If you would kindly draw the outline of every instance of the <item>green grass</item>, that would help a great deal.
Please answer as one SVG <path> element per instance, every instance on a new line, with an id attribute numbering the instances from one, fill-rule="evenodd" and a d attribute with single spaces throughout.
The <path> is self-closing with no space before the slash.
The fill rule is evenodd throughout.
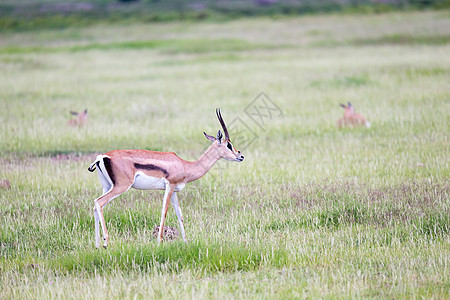
<path id="1" fill-rule="evenodd" d="M 0 154 L 0 179 L 10 180 L 12 189 L 0 189 L 0 298 L 293 298 L 449 298 L 450 169 L 448 163 L 450 44 L 450 20 L 446 11 L 362 16 L 312 16 L 299 18 L 238 20 L 222 23 L 127 24 L 0 34 Z M 110 248 L 98 250 L 94 247 L 93 201 L 102 191 L 96 175 L 86 170 L 98 153 L 121 148 L 138 148 L 175 152 L 184 159 L 195 160 L 209 145 L 202 132 L 213 134 L 220 128 L 214 110 L 219 106 L 227 124 L 239 117 L 257 137 L 247 148 L 244 136 L 231 131 L 233 143 L 246 157 L 242 164 L 219 162 L 205 177 L 189 185 L 179 194 L 189 244 L 184 244 L 180 238 L 158 245 L 152 233 L 160 218 L 162 191 L 129 191 L 105 207 L 105 217 L 110 236 Z M 244 111 L 263 90 L 283 113 L 275 113 L 260 127 Z M 336 122 L 344 113 L 338 104 L 350 101 L 371 123 L 371 128 L 336 129 Z M 89 109 L 90 121 L 84 129 L 67 127 L 70 111 Z M 178 228 L 175 214 L 169 209 L 167 224 Z"/>

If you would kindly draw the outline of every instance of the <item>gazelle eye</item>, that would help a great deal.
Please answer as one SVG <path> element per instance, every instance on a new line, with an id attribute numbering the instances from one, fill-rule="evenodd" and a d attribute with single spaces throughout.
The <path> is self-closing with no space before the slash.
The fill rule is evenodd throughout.
<path id="1" fill-rule="evenodd" d="M 227 146 L 232 152 L 232 146 L 230 142 L 227 142 Z"/>

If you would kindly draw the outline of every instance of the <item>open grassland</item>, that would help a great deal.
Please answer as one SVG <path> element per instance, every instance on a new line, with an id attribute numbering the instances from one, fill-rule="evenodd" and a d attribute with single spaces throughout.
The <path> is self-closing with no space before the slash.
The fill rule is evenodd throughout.
<path id="1" fill-rule="evenodd" d="M 364 16 L 321 16 L 296 18 L 239 20 L 220 24 L 208 23 L 135 24 L 0 34 L 0 179 L 7 178 L 12 188 L 0 190 L 0 298 L 132 298 L 136 297 L 187 298 L 269 298 L 338 297 L 449 298 L 450 216 L 449 122 L 450 102 L 450 20 L 448 11 Z M 158 246 L 151 233 L 159 221 L 163 193 L 131 190 L 105 207 L 105 216 L 111 239 L 109 249 L 94 249 L 93 201 L 102 191 L 96 175 L 86 171 L 96 154 L 119 148 L 140 148 L 175 152 L 184 159 L 195 160 L 209 144 L 201 132 L 213 134 L 220 128 L 213 110 L 221 106 L 225 121 L 247 127 L 230 138 L 247 158 L 241 164 L 220 162 L 206 176 L 179 192 L 189 243 L 185 245 L 180 238 Z M 336 129 L 336 120 L 343 115 L 339 104 L 349 101 L 373 124 L 370 128 Z M 277 105 L 271 117 L 248 116 L 262 91 Z M 88 108 L 90 119 L 85 129 L 66 126 L 70 111 Z M 178 227 L 173 209 L 168 210 L 168 225 Z"/>

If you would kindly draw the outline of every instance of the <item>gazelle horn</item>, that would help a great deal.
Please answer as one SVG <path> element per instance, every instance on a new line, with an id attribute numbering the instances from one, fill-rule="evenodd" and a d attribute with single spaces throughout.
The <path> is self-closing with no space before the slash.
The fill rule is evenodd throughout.
<path id="1" fill-rule="evenodd" d="M 216 114 L 221 125 L 225 135 L 226 140 L 229 140 L 229 136 L 227 128 L 223 119 L 220 112 L 220 108 L 218 109 L 216 109 Z"/>

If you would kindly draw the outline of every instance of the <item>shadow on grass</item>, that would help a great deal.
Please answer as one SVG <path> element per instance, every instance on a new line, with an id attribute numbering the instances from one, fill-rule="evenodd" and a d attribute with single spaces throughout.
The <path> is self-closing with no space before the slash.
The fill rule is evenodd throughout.
<path id="1" fill-rule="evenodd" d="M 446 35 L 422 35 L 400 34 L 389 34 L 391 35 L 386 35 L 376 38 L 366 38 L 356 39 L 350 43 L 357 46 L 368 45 L 444 45 L 450 43 L 450 36 Z"/>
<path id="2" fill-rule="evenodd" d="M 190 54 L 203 53 L 230 52 L 255 50 L 260 49 L 270 49 L 278 47 L 288 47 L 285 45 L 276 46 L 265 44 L 252 43 L 241 39 L 182 39 L 178 40 L 164 39 L 160 40 L 131 41 L 104 43 L 93 43 L 84 45 L 52 47 L 44 46 L 20 47 L 13 46 L 0 48 L 0 54 L 16 54 L 39 53 L 79 52 L 95 50 L 122 50 L 126 49 L 135 50 L 157 50 L 166 54 L 173 54 L 186 53 Z"/>

